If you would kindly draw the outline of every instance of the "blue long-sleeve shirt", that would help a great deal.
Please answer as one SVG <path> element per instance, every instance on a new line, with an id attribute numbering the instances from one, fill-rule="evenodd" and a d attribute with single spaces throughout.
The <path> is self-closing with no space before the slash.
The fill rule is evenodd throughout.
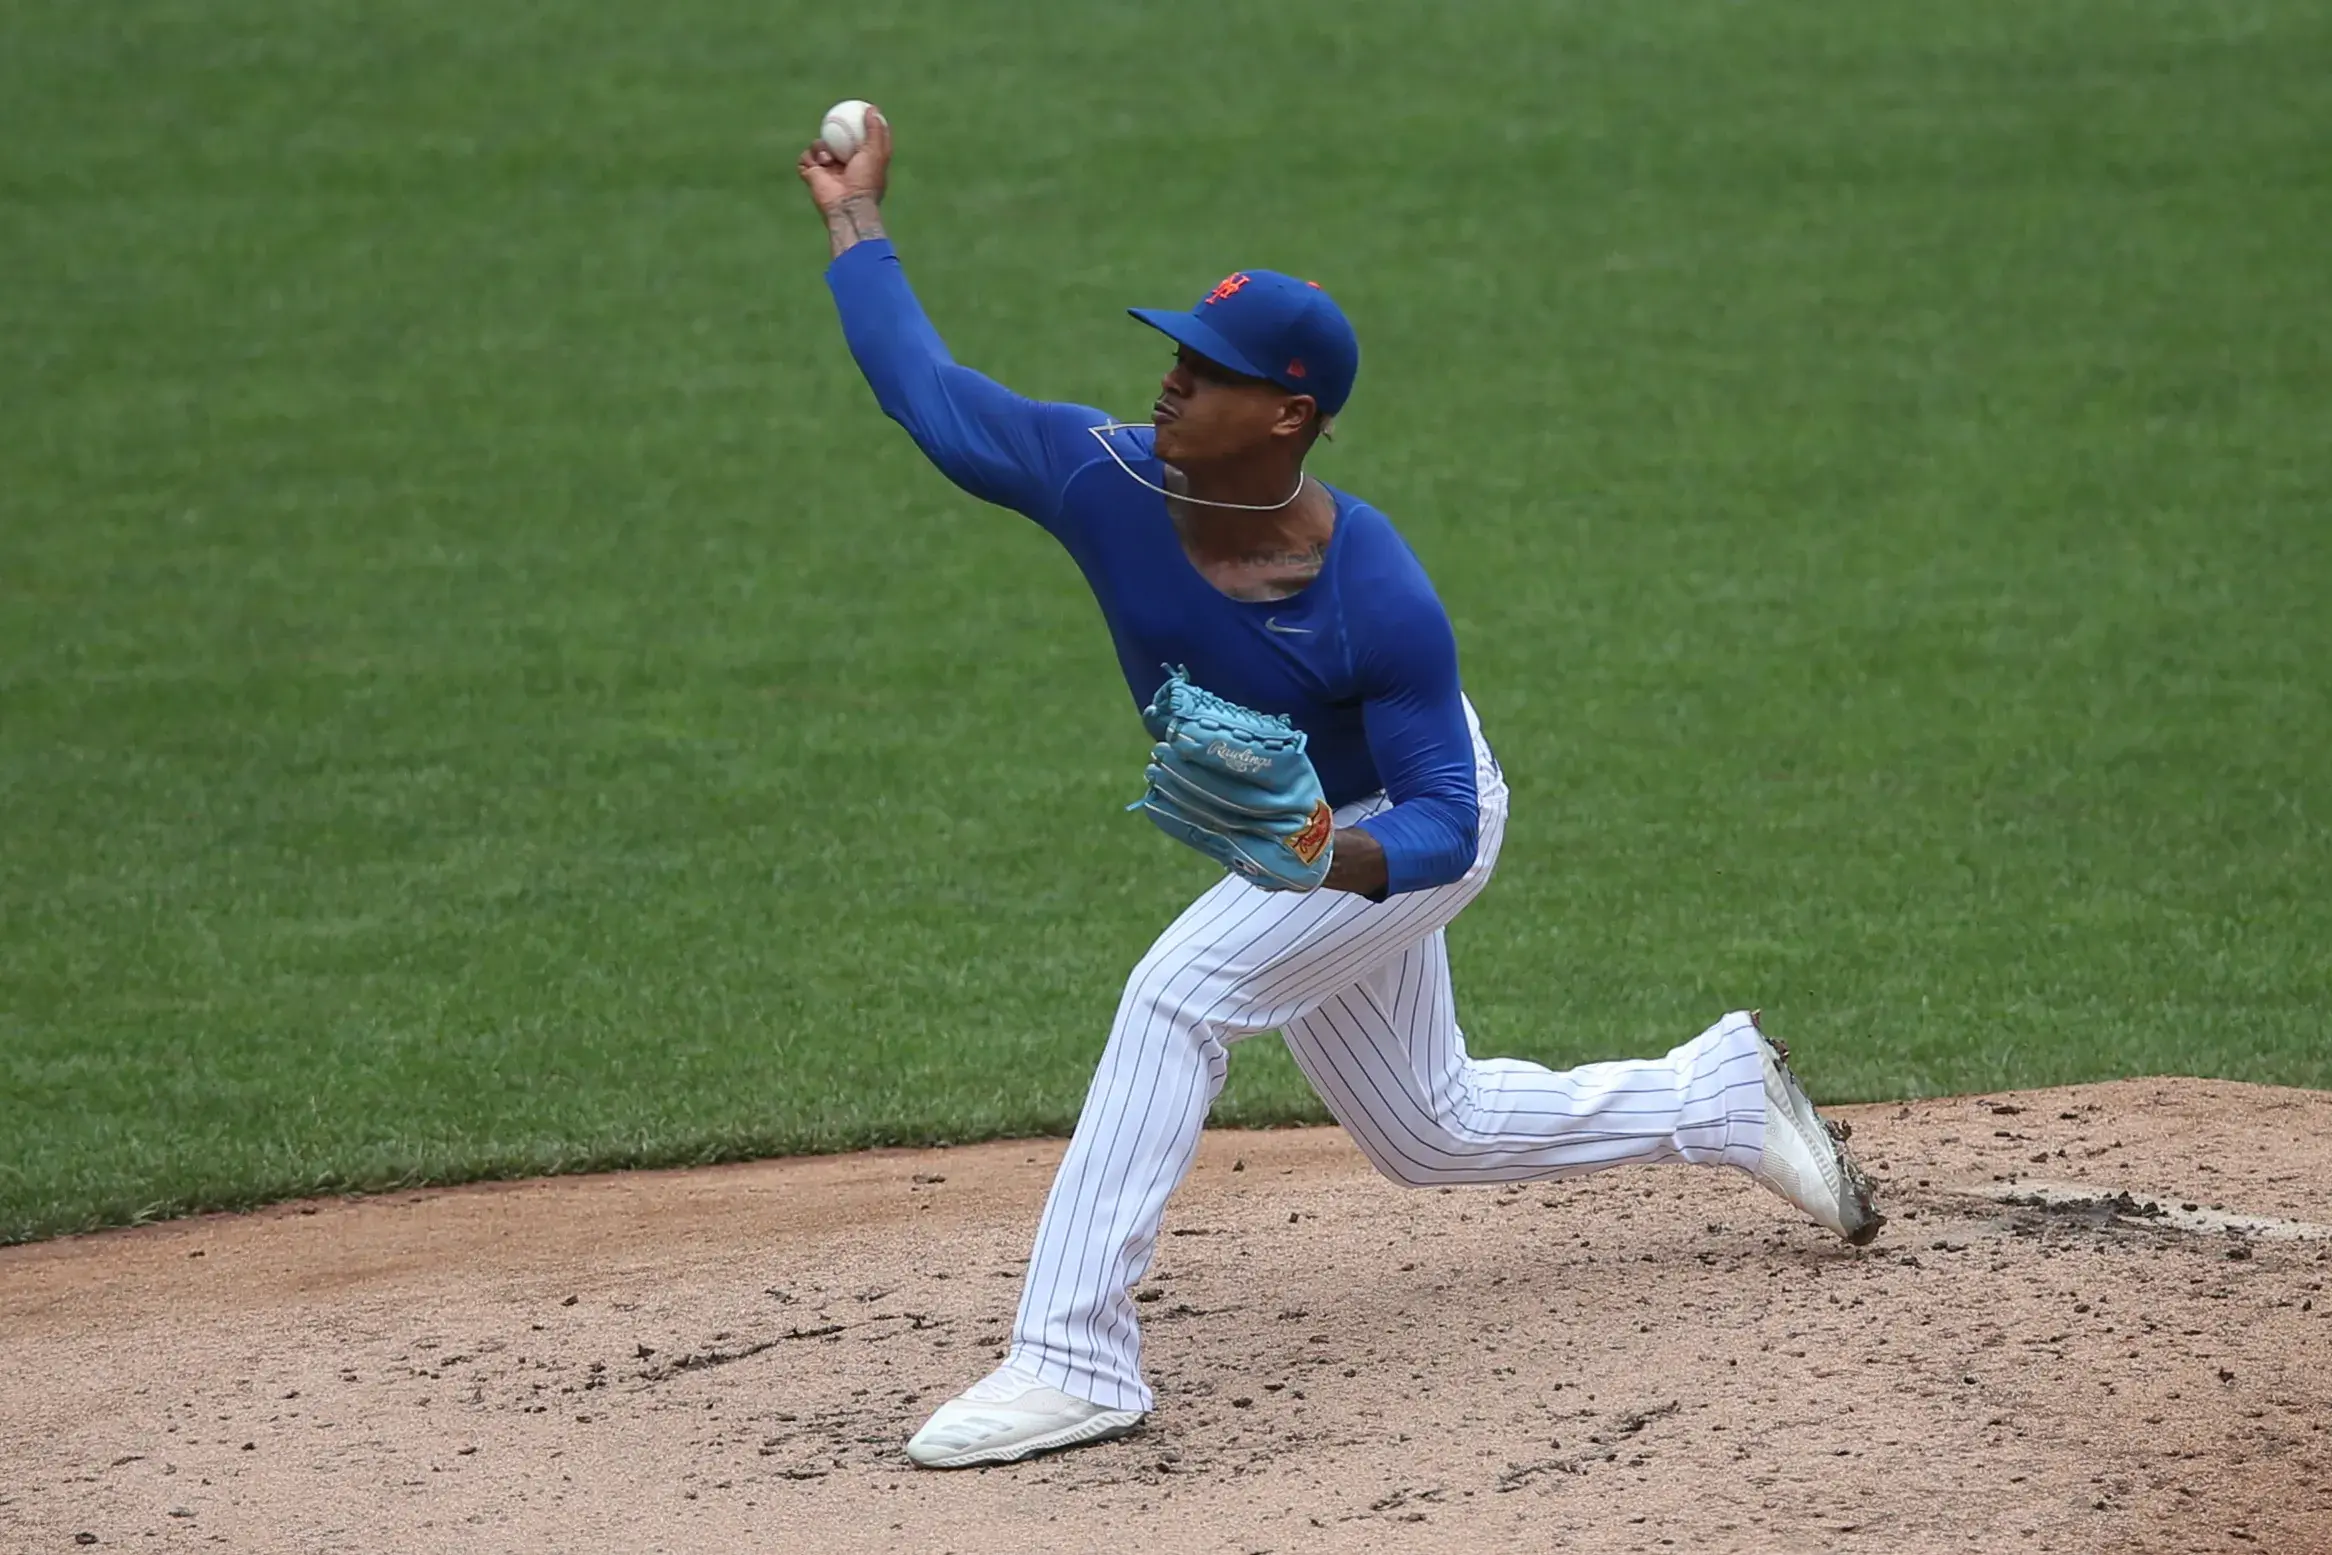
<path id="1" fill-rule="evenodd" d="M 827 276 L 850 348 L 882 407 L 946 476 L 975 497 L 1021 512 L 1046 528 L 1075 559 L 1100 606 L 1136 706 L 1147 704 L 1172 664 L 1186 666 L 1194 682 L 1230 701 L 1285 716 L 1308 735 L 1308 752 L 1333 807 L 1385 793 L 1392 806 L 1360 823 L 1385 849 L 1391 894 L 1429 888 L 1461 878 L 1477 855 L 1478 801 L 1472 738 L 1460 688 L 1454 631 L 1420 563 L 1381 512 L 1332 487 L 1337 517 L 1319 575 L 1296 596 L 1267 602 L 1234 600 L 1210 584 L 1189 561 L 1162 497 L 1129 475 L 1099 442 L 1105 435 L 1127 466 L 1154 484 L 1164 481 L 1148 427 L 1095 433 L 1111 419 L 1096 409 L 1027 399 L 954 362 L 913 294 L 888 240 L 859 242 L 832 263 Z"/>

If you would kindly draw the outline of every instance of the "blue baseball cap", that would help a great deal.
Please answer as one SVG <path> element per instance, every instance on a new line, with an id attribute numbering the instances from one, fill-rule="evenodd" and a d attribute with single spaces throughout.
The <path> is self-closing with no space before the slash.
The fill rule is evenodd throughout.
<path id="1" fill-rule="evenodd" d="M 1271 270 L 1239 271 L 1221 280 L 1190 311 L 1132 308 L 1129 313 L 1194 352 L 1233 371 L 1278 384 L 1290 392 L 1312 395 L 1324 417 L 1339 413 L 1349 398 L 1357 373 L 1360 352 L 1354 331 L 1336 302 L 1318 284 Z"/>

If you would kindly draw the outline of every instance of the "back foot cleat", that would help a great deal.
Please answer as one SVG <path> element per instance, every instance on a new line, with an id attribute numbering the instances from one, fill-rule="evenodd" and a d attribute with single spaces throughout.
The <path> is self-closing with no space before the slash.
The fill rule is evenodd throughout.
<path id="1" fill-rule="evenodd" d="M 1762 1156 L 1755 1178 L 1855 1247 L 1875 1240 L 1886 1218 L 1876 1207 L 1874 1186 L 1844 1146 L 1852 1130 L 1845 1123 L 1823 1120 L 1789 1068 L 1787 1048 L 1759 1031 L 1758 1036 L 1764 1055 L 1764 1082 L 1767 1110 Z"/>

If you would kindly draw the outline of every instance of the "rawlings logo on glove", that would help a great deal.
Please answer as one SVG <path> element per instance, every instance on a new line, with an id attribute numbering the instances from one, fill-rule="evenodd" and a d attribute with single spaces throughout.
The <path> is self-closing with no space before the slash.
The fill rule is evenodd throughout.
<path id="1" fill-rule="evenodd" d="M 1253 775 L 1269 766 L 1271 759 L 1251 751 L 1237 749 L 1220 740 L 1209 742 L 1207 753 L 1229 771 L 1245 776 Z"/>
<path id="2" fill-rule="evenodd" d="M 1283 717 L 1260 713 L 1222 699 L 1190 683 L 1186 671 L 1174 668 L 1142 715 L 1155 742 L 1146 771 L 1147 791 L 1130 809 L 1142 809 L 1161 830 L 1267 890 L 1311 891 L 1324 881 L 1333 856 L 1334 818 L 1306 752 L 1306 737 Z"/>

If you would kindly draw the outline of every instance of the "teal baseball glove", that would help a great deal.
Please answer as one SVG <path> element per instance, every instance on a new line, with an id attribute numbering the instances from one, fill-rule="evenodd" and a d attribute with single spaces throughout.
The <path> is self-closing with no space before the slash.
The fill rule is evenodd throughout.
<path id="1" fill-rule="evenodd" d="M 1307 892 L 1317 888 L 1328 874 L 1333 852 L 1333 817 L 1306 751 L 1307 738 L 1283 717 L 1260 713 L 1222 699 L 1192 684 L 1183 669 L 1173 669 L 1142 716 L 1155 742 L 1146 771 L 1147 791 L 1130 809 L 1142 809 L 1160 829 L 1264 889 Z"/>

